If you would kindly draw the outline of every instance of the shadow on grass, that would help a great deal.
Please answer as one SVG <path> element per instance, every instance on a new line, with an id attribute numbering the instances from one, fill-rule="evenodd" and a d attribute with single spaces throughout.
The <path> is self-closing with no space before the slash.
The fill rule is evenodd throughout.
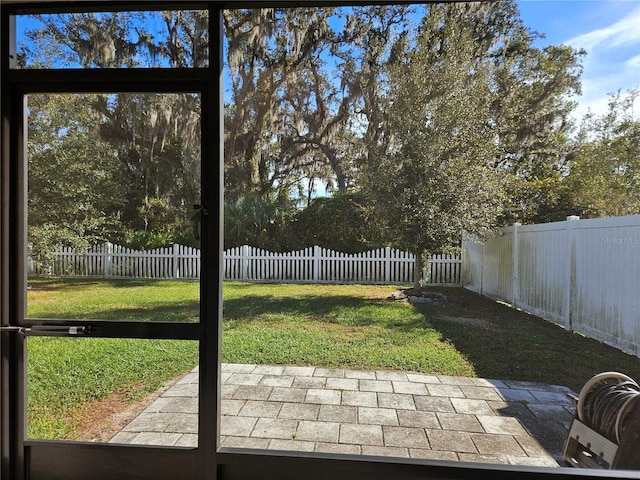
<path id="1" fill-rule="evenodd" d="M 99 320 L 110 321 L 160 322 L 173 323 L 183 322 L 190 323 L 199 322 L 199 317 L 200 305 L 198 301 L 190 301 L 171 304 L 146 305 L 142 308 L 115 308 L 92 311 L 90 315 L 80 315 L 70 312 L 66 314 L 63 311 L 55 316 L 44 316 L 38 318 L 51 319 Z"/>
<path id="2" fill-rule="evenodd" d="M 593 375 L 605 371 L 618 371 L 640 380 L 640 359 L 617 349 L 563 328 L 533 315 L 514 309 L 462 288 L 447 290 L 448 301 L 444 306 L 421 305 L 414 307 L 443 335 L 443 340 L 451 344 L 466 357 L 480 377 L 511 380 L 520 380 L 565 385 L 578 392 Z"/>
<path id="3" fill-rule="evenodd" d="M 158 288 L 172 288 L 176 280 L 168 279 L 114 279 L 92 278 L 87 279 L 79 278 L 30 278 L 28 281 L 28 288 L 35 291 L 51 291 L 70 290 L 98 285 L 103 287 L 128 289 L 131 288 L 147 288 L 151 287 Z M 181 279 L 180 281 L 198 283 L 198 280 Z"/>
<path id="4" fill-rule="evenodd" d="M 355 297 L 351 295 L 306 295 L 299 297 L 277 297 L 270 295 L 248 295 L 240 298 L 224 300 L 223 307 L 223 321 L 231 321 L 241 323 L 264 321 L 265 317 L 273 316 L 284 317 L 298 316 L 308 320 L 313 318 L 322 321 L 332 323 L 344 323 L 337 320 L 348 310 L 357 311 L 368 308 L 379 309 L 388 305 L 386 301 Z M 370 317 L 364 318 L 358 316 L 351 317 L 350 326 L 363 326 L 375 323 L 375 318 Z"/>
<path id="5" fill-rule="evenodd" d="M 416 335 L 427 330 L 439 332 L 442 344 L 455 348 L 472 365 L 477 377 L 547 383 L 567 386 L 576 392 L 595 374 L 605 371 L 619 371 L 640 380 L 640 359 L 609 346 L 564 329 L 540 318 L 515 309 L 459 287 L 435 289 L 448 296 L 444 305 L 419 305 L 406 309 L 407 305 L 384 299 L 359 298 L 352 295 L 307 295 L 295 296 L 248 295 L 224 301 L 225 329 L 232 330 L 248 323 L 284 320 L 339 324 L 354 327 L 378 326 L 384 329 Z"/>
<path id="6" fill-rule="evenodd" d="M 288 328 L 285 324 L 290 322 L 292 329 L 303 323 L 314 324 L 320 332 L 325 324 L 332 324 L 353 328 L 374 326 L 378 328 L 379 335 L 405 333 L 415 337 L 436 333 L 444 347 L 452 347 L 464 357 L 478 377 L 512 380 L 522 380 L 565 385 L 577 392 L 589 378 L 602 371 L 620 371 L 640 381 L 640 359 L 530 315 L 461 288 L 434 288 L 448 296 L 444 305 L 427 305 L 411 306 L 385 299 L 382 292 L 372 296 L 364 292 L 358 297 L 359 290 L 338 290 L 320 295 L 317 290 L 292 289 L 289 293 L 270 294 L 270 290 L 257 292 L 254 284 L 236 284 L 229 292 L 241 290 L 240 295 L 225 300 L 223 317 L 225 330 L 241 330 L 241 325 L 274 322 L 280 330 Z M 198 299 L 173 301 L 139 302 L 145 305 L 100 307 L 83 317 L 71 312 L 57 312 L 56 317 L 152 322 L 198 322 L 200 307 Z M 74 288 L 106 283 L 95 279 L 82 281 L 38 280 L 33 282 L 34 288 Z M 116 287 L 142 287 L 175 285 L 167 281 L 114 281 L 105 282 Z M 345 336 L 352 334 L 345 329 Z"/>
<path id="7" fill-rule="evenodd" d="M 74 281 L 55 279 L 30 279 L 28 282 L 28 289 L 35 291 L 50 291 L 71 290 L 105 283 L 98 280 L 74 280 Z"/>

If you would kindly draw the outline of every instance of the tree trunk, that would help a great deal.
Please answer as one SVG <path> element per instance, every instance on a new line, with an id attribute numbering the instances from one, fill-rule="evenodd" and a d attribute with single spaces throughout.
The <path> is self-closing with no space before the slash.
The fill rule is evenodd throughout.
<path id="1" fill-rule="evenodd" d="M 415 254 L 414 273 L 414 278 L 413 289 L 417 291 L 421 288 L 420 281 L 422 277 L 423 255 L 421 251 L 420 251 Z"/>
<path id="2" fill-rule="evenodd" d="M 327 145 L 320 143 L 317 145 L 327 158 L 330 166 L 336 178 L 336 185 L 339 192 L 345 194 L 347 191 L 347 179 L 343 168 L 339 160 L 336 155 L 335 150 Z"/>

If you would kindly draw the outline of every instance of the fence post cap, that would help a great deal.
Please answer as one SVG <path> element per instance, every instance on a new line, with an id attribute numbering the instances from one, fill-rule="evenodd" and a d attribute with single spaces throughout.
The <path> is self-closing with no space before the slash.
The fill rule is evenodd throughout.
<path id="1" fill-rule="evenodd" d="M 567 216 L 567 221 L 575 221 L 580 220 L 580 216 L 572 215 L 571 216 Z"/>

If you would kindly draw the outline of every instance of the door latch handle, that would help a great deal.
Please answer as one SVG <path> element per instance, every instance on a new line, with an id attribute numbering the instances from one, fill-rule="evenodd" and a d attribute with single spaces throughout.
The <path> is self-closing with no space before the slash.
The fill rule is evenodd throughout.
<path id="1" fill-rule="evenodd" d="M 13 326 L 0 326 L 0 332 L 14 332 L 26 336 L 51 335 L 55 334 L 62 335 L 79 336 L 88 334 L 91 330 L 90 326 L 41 325 L 40 325 L 32 325 L 31 327 Z"/>
<path id="2" fill-rule="evenodd" d="M 24 335 L 26 330 L 25 327 L 13 326 L 0 326 L 0 332 L 12 332 Z"/>

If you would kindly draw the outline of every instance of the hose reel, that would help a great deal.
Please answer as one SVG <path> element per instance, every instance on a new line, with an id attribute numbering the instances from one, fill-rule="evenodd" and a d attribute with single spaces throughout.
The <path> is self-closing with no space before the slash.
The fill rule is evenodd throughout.
<path id="1" fill-rule="evenodd" d="M 640 448 L 640 386 L 631 378 L 619 372 L 603 372 L 591 378 L 582 388 L 578 399 L 576 413 L 565 445 L 564 460 L 571 466 L 598 468 L 630 468 L 623 463 L 630 461 L 625 456 L 621 463 L 620 446 L 624 447 L 622 453 Z"/>

